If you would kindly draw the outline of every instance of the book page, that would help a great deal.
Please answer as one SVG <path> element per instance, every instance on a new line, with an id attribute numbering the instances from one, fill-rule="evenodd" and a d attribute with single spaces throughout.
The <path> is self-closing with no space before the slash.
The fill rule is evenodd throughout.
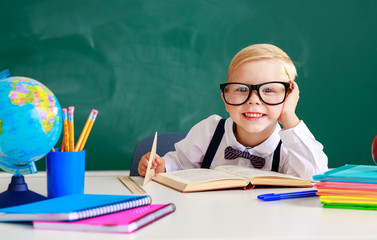
<path id="1" fill-rule="evenodd" d="M 269 171 L 252 168 L 236 166 L 234 165 L 225 165 L 223 166 L 219 166 L 214 169 L 218 171 L 230 173 L 244 178 L 263 177 L 269 177 L 269 178 L 273 177 L 300 179 L 300 178 L 293 176 L 275 172 L 273 171 Z"/>
<path id="2" fill-rule="evenodd" d="M 213 181 L 224 179 L 244 179 L 243 177 L 239 177 L 225 172 L 219 171 L 215 171 L 211 169 L 205 169 L 199 168 L 201 169 L 190 169 L 184 170 L 165 173 L 161 173 L 160 175 L 163 175 L 182 183 L 188 184 L 204 182 Z"/>

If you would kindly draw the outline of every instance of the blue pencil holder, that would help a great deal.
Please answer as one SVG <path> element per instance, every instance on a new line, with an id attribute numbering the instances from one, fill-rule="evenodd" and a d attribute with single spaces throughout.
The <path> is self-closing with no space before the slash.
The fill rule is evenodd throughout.
<path id="1" fill-rule="evenodd" d="M 55 149 L 55 152 L 52 151 L 47 154 L 46 159 L 47 185 L 47 190 L 48 198 L 60 197 L 73 194 L 84 194 L 85 178 L 85 150 L 74 152 L 60 152 L 60 149 Z"/>

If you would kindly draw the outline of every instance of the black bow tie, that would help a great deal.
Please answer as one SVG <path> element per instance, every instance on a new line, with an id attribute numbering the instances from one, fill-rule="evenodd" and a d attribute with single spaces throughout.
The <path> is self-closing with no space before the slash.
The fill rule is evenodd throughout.
<path id="1" fill-rule="evenodd" d="M 225 159 L 235 159 L 241 157 L 247 159 L 249 159 L 254 168 L 256 168 L 261 169 L 265 164 L 265 160 L 264 158 L 253 155 L 252 155 L 248 152 L 243 152 L 239 150 L 233 148 L 229 146 L 225 150 Z"/>

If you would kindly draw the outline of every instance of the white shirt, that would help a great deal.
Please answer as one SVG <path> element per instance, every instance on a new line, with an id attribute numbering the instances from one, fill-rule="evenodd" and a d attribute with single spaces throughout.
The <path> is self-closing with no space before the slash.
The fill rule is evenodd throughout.
<path id="1" fill-rule="evenodd" d="M 266 170 L 271 170 L 274 151 L 281 138 L 282 144 L 280 154 L 279 172 L 311 180 L 313 175 L 319 174 L 328 170 L 327 165 L 328 161 L 327 157 L 323 151 L 323 146 L 314 137 L 302 120 L 296 127 L 282 131 L 278 123 L 274 131 L 269 138 L 259 145 L 252 148 L 246 147 L 239 143 L 235 137 L 233 130 L 233 120 L 229 117 L 225 122 L 225 131 L 211 165 L 211 169 L 221 165 L 235 165 L 249 167 L 253 167 L 248 159 L 238 158 L 231 160 L 224 159 L 224 152 L 226 147 L 230 146 L 242 151 L 247 151 L 251 154 L 265 158 L 265 166 L 261 169 Z M 200 168 L 205 154 L 219 121 L 221 117 L 217 115 L 213 115 L 198 123 L 192 128 L 184 139 L 175 144 L 176 151 L 169 152 L 164 156 L 166 172 L 194 168 Z"/>

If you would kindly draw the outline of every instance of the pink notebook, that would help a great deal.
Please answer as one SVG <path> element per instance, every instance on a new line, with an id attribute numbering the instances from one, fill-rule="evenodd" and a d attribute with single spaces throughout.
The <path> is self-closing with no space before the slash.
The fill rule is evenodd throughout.
<path id="1" fill-rule="evenodd" d="M 373 192 L 377 192 L 377 184 L 375 183 L 370 183 L 350 182 L 345 182 L 327 181 L 321 181 L 323 182 L 319 182 L 314 185 L 319 191 L 323 189 L 330 189 L 349 190 L 368 191 Z"/>
<path id="2" fill-rule="evenodd" d="M 373 198 L 377 198 L 377 184 L 373 183 L 343 182 L 327 181 L 323 181 L 313 185 L 318 189 L 317 195 L 323 196 L 334 197 L 338 196 L 349 197 L 360 197 Z"/>
<path id="3" fill-rule="evenodd" d="M 85 231 L 102 232 L 125 233 L 131 233 L 171 213 L 175 211 L 175 205 L 171 203 L 167 204 L 153 204 L 106 215 L 71 222 L 57 221 L 33 221 L 33 225 L 35 229 L 65 230 L 72 231 Z"/>

